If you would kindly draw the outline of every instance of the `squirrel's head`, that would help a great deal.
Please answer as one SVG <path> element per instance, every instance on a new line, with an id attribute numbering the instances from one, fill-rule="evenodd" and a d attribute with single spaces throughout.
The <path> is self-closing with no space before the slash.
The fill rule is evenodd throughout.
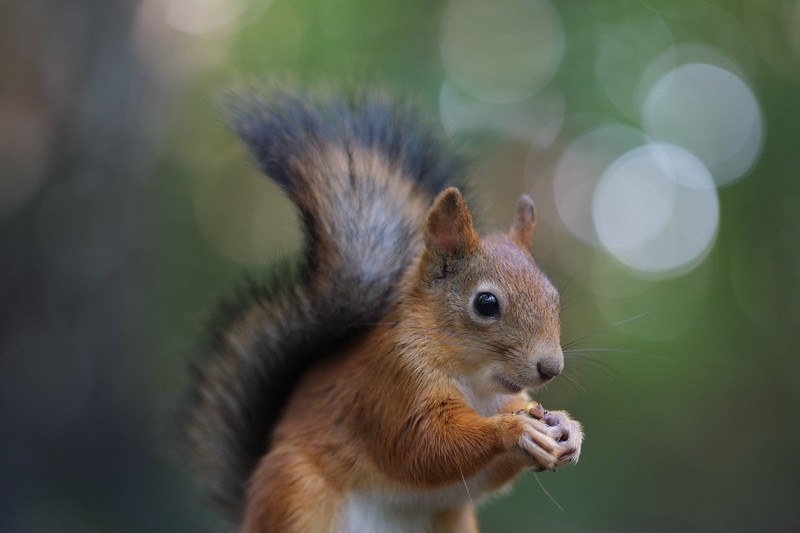
<path id="1" fill-rule="evenodd" d="M 528 196 L 522 195 L 518 201 L 513 223 L 508 232 L 481 238 L 473 227 L 472 218 L 465 201 L 458 189 L 448 188 L 439 195 L 428 213 L 424 231 L 425 248 L 420 262 L 415 293 L 428 302 L 422 306 L 433 311 L 430 321 L 437 325 L 429 334 L 441 336 L 442 344 L 456 349 L 441 362 L 454 365 L 452 371 L 486 392 L 516 393 L 525 388 L 535 388 L 548 382 L 562 371 L 564 362 L 560 343 L 559 294 L 535 263 L 530 251 L 536 227 L 535 205 Z"/>

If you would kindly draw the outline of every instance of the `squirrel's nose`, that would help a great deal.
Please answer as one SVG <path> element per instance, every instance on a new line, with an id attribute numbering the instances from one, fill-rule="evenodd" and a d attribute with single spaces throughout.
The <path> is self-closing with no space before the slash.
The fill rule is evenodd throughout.
<path id="1" fill-rule="evenodd" d="M 563 369 L 564 364 L 563 359 L 554 357 L 547 357 L 540 360 L 537 364 L 537 369 L 543 378 L 550 379 L 560 374 Z"/>

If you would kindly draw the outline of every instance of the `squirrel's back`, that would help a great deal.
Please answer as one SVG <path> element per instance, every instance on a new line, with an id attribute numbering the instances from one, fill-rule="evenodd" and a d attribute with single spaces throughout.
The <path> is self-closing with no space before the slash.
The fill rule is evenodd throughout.
<path id="1" fill-rule="evenodd" d="M 297 379 L 318 359 L 332 352 L 338 344 L 379 321 L 396 298 L 396 284 L 421 244 L 421 226 L 435 194 L 458 182 L 461 166 L 451 158 L 451 151 L 441 137 L 422 120 L 411 105 L 395 103 L 383 94 L 366 92 L 346 96 L 275 89 L 268 96 L 239 98 L 233 110 L 235 131 L 245 140 L 263 171 L 281 187 L 298 208 L 306 242 L 297 264 L 275 271 L 266 282 L 253 283 L 238 302 L 224 305 L 222 315 L 215 326 L 207 357 L 193 368 L 188 396 L 181 416 L 191 461 L 219 505 L 235 519 L 240 516 L 247 481 L 258 460 L 269 448 L 270 434 Z"/>

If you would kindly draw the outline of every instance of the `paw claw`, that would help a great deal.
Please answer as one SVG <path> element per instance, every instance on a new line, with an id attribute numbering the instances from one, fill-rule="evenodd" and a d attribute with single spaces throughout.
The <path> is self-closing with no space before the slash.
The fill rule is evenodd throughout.
<path id="1" fill-rule="evenodd" d="M 562 421 L 562 417 L 557 414 L 551 412 L 547 412 L 543 418 L 542 416 L 542 421 L 546 424 L 551 427 L 557 427 L 561 425 Z"/>
<path id="2" fill-rule="evenodd" d="M 563 465 L 575 464 L 578 460 L 582 438 L 581 425 L 572 420 L 567 413 L 556 411 L 554 412 L 547 412 L 540 418 L 532 417 L 525 417 L 525 423 L 528 428 L 520 443 L 522 449 L 530 459 L 531 465 L 530 469 L 535 472 L 540 472 L 545 470 L 554 471 Z"/>

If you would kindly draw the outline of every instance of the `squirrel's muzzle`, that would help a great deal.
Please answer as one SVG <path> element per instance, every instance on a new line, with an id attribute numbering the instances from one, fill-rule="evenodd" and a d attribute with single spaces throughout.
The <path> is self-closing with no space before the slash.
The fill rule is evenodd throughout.
<path id="1" fill-rule="evenodd" d="M 562 372 L 564 365 L 563 358 L 553 356 L 549 356 L 538 361 L 537 366 L 537 370 L 544 380 L 548 380 L 554 378 Z"/>

